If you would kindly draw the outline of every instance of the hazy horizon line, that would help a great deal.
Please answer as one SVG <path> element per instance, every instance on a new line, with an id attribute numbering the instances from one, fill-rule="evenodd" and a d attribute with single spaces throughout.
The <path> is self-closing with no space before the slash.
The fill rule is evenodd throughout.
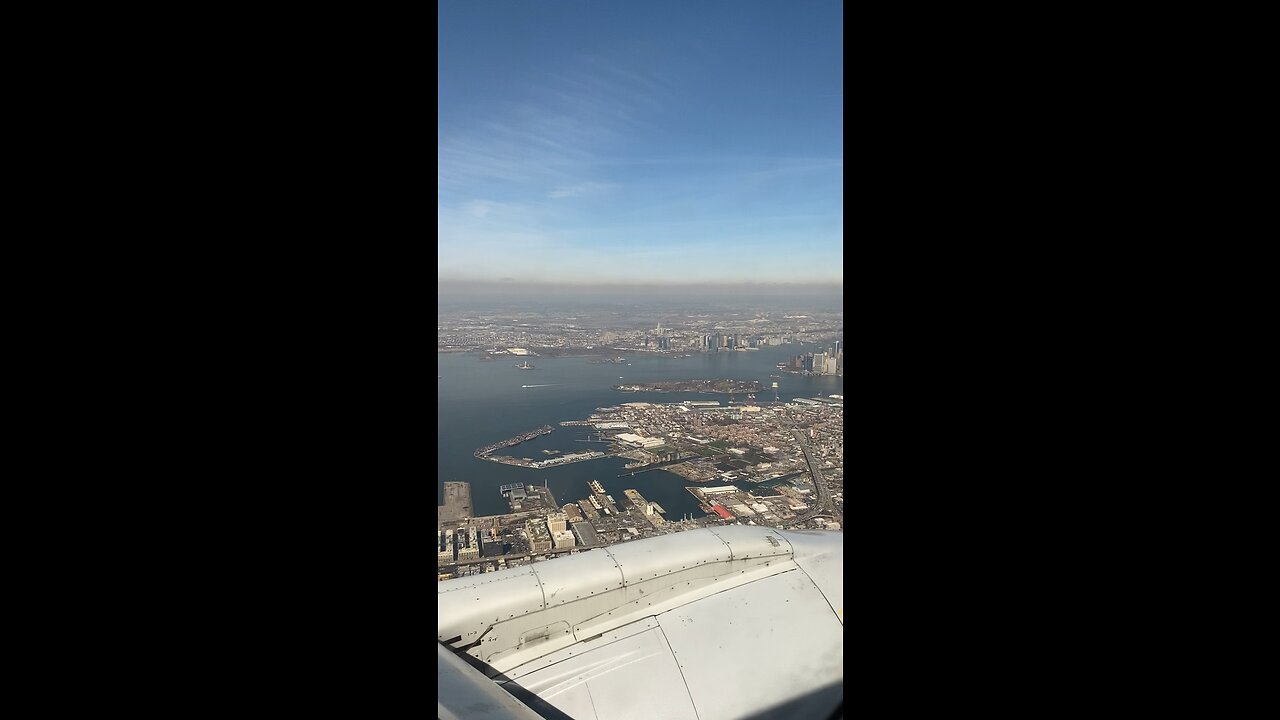
<path id="1" fill-rule="evenodd" d="M 838 280 L 790 280 L 786 281 L 770 280 L 638 280 L 621 282 L 604 280 L 581 281 L 571 280 L 557 281 L 505 278 L 498 280 L 438 279 L 438 289 L 473 288 L 480 286 L 505 287 L 538 287 L 576 289 L 593 289 L 610 290 L 657 287 L 685 287 L 693 289 L 719 288 L 750 289 L 763 287 L 776 288 L 790 288 L 810 290 L 829 290 L 843 288 L 843 282 Z"/>

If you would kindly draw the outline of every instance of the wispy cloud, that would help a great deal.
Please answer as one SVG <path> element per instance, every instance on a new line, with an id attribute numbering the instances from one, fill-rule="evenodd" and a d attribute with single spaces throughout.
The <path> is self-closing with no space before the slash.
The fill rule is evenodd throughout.
<path id="1" fill-rule="evenodd" d="M 585 182 L 574 185 L 568 186 L 560 186 L 555 188 L 548 193 L 548 197 L 557 198 L 566 198 L 584 195 L 599 194 L 613 189 L 618 186 L 612 183 L 590 182 Z"/>
<path id="2" fill-rule="evenodd" d="M 483 188 L 486 182 L 501 182 L 513 190 L 533 191 L 535 187 L 554 187 L 548 196 L 554 198 L 571 197 L 603 189 L 609 184 L 597 175 L 600 158 L 615 154 L 639 133 L 656 130 L 656 122 L 679 98 L 662 76 L 638 62 L 630 66 L 595 55 L 578 53 L 572 57 L 572 64 L 534 73 L 520 91 L 490 107 L 482 121 L 464 128 L 444 127 L 440 143 L 438 178 L 442 185 L 464 191 Z"/>
<path id="3" fill-rule="evenodd" d="M 840 158 L 701 153 L 669 141 L 668 130 L 680 112 L 680 85 L 641 63 L 577 55 L 575 62 L 530 75 L 519 91 L 468 111 L 467 122 L 442 123 L 438 148 L 438 261 L 440 278 L 536 279 L 668 277 L 675 271 L 684 279 L 716 279 L 728 271 L 761 278 L 839 273 L 822 248 L 840 243 L 840 237 L 821 224 L 842 211 L 806 186 L 807 178 L 840 172 Z M 779 238 L 803 238 L 803 242 L 780 242 Z"/>

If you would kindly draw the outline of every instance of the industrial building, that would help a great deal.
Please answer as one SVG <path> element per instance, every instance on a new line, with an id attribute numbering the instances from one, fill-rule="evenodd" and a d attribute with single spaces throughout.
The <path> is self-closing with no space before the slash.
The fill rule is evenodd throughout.
<path id="1" fill-rule="evenodd" d="M 577 522 L 572 524 L 572 531 L 577 538 L 580 545 L 595 545 L 599 543 L 599 538 L 594 527 L 589 522 Z"/>
<path id="2" fill-rule="evenodd" d="M 455 539 L 454 532 L 450 531 L 440 531 L 438 561 L 442 563 L 450 563 L 455 561 Z"/>
<path id="3" fill-rule="evenodd" d="M 552 539 L 546 524 L 543 520 L 536 519 L 532 519 L 526 522 L 526 531 L 528 538 L 530 549 L 534 552 L 545 552 L 551 549 Z"/>
<path id="4" fill-rule="evenodd" d="M 548 529 L 553 535 L 558 532 L 564 532 L 567 528 L 567 516 L 563 513 L 552 513 L 547 516 Z"/>
<path id="5" fill-rule="evenodd" d="M 527 495 L 524 483 L 513 483 L 500 486 L 500 494 L 512 501 L 524 499 Z"/>
<path id="6" fill-rule="evenodd" d="M 503 538 L 498 535 L 496 531 L 492 530 L 484 537 L 482 550 L 485 557 L 496 557 L 504 554 L 505 550 Z"/>
<path id="7" fill-rule="evenodd" d="M 630 433 L 622 433 L 615 436 L 615 439 L 629 445 L 642 448 L 646 448 L 658 447 L 666 442 L 661 438 L 648 438 Z"/>
<path id="8" fill-rule="evenodd" d="M 558 550 L 571 548 L 575 546 L 575 537 L 573 532 L 568 530 L 563 530 L 552 533 L 554 548 Z"/>
<path id="9" fill-rule="evenodd" d="M 474 526 L 457 529 L 455 546 L 457 550 L 457 560 L 462 561 L 473 560 L 478 559 L 480 552 L 480 540 L 478 531 Z"/>

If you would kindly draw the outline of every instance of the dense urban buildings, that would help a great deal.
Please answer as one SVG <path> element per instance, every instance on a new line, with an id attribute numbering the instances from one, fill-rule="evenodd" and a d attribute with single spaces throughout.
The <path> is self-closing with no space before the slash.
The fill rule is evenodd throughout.
<path id="1" fill-rule="evenodd" d="M 784 528 L 841 529 L 844 515 L 843 395 L 771 403 L 700 401 L 665 403 L 635 402 L 599 408 L 587 418 L 562 420 L 561 426 L 587 429 L 608 441 L 608 450 L 599 454 L 633 460 L 625 466 L 634 475 L 659 467 L 689 481 L 688 492 L 697 500 L 703 516 L 667 517 L 665 509 L 647 499 L 636 489 L 626 489 L 621 500 L 606 493 L 598 482 L 587 483 L 584 499 L 561 504 L 546 488 L 530 482 L 502 486 L 511 511 L 501 515 L 471 517 L 462 509 L 471 503 L 469 486 L 460 482 L 446 483 L 445 504 L 439 508 L 438 575 L 441 579 L 491 571 L 621 542 L 720 524 L 745 524 Z"/>

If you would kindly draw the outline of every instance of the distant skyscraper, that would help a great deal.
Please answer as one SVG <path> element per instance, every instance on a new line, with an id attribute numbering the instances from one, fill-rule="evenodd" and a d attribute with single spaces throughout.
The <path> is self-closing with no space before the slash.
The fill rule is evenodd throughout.
<path id="1" fill-rule="evenodd" d="M 825 373 L 826 367 L 826 358 L 829 356 L 824 352 L 822 353 L 818 353 L 813 356 L 812 365 L 812 371 L 817 374 L 821 374 Z"/>

